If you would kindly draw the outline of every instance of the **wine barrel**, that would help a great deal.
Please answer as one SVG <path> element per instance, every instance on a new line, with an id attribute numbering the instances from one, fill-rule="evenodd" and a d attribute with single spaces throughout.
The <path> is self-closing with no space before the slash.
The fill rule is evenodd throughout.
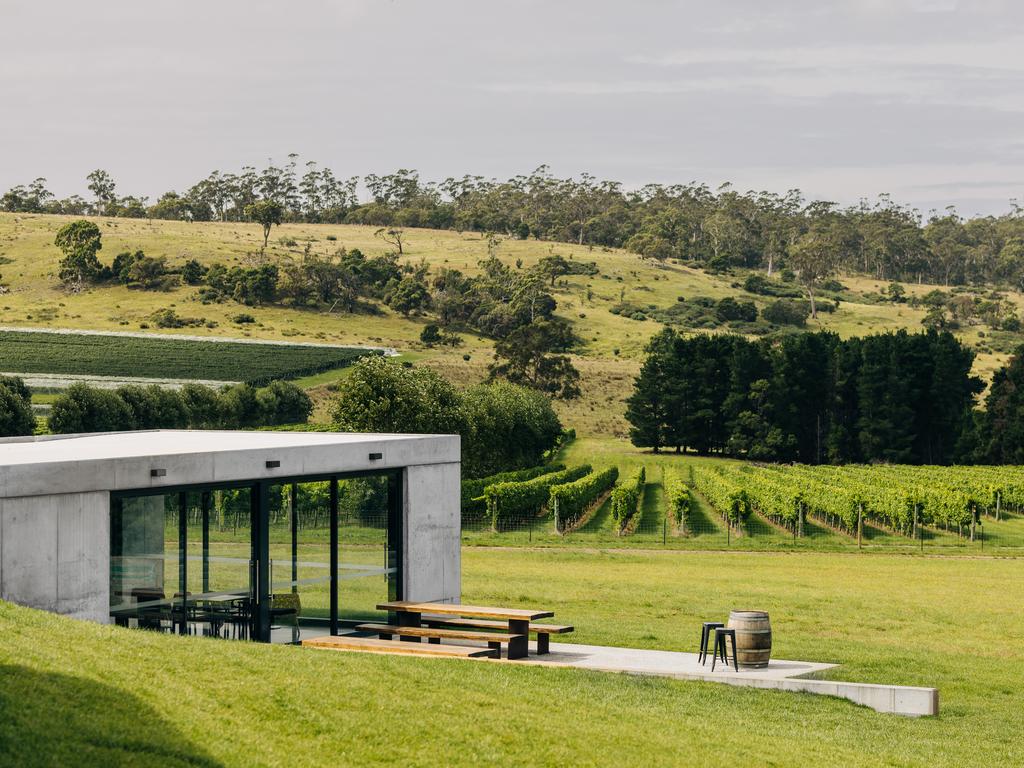
<path id="1" fill-rule="evenodd" d="M 736 655 L 738 664 L 745 667 L 758 668 L 767 667 L 770 658 L 772 643 L 772 632 L 768 613 L 763 611 L 734 610 L 730 612 L 727 627 L 736 631 Z"/>

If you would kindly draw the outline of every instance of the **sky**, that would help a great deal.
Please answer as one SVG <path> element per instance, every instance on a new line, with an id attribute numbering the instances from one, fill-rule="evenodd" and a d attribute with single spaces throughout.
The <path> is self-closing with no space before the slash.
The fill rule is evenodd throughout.
<path id="1" fill-rule="evenodd" d="M 96 167 L 112 173 L 119 193 L 155 197 L 169 189 L 183 190 L 212 171 L 285 162 L 290 152 L 331 167 L 340 178 L 414 167 L 426 180 L 473 174 L 504 179 L 546 164 L 560 177 L 585 172 L 635 188 L 649 182 L 731 184 L 740 191 L 802 189 L 807 197 L 849 204 L 884 193 L 927 212 L 954 204 L 965 215 L 1006 212 L 1012 199 L 1024 201 L 1024 3 L 944 0 L 724 0 L 700 2 L 577 0 L 205 0 L 156 4 L 119 0 L 0 0 L 0 189 L 45 176 L 56 195 L 86 194 L 84 176 Z"/>

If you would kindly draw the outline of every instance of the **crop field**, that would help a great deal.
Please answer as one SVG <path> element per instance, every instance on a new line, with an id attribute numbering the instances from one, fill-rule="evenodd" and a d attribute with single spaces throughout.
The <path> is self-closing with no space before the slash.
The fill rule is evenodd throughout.
<path id="1" fill-rule="evenodd" d="M 545 486 L 541 493 L 524 493 L 532 486 L 565 482 L 555 473 L 534 478 L 522 491 L 508 483 L 480 489 L 476 481 L 469 492 L 499 498 L 504 507 L 485 514 L 482 504 L 466 506 L 463 523 L 463 542 L 483 546 L 597 547 L 702 550 L 839 551 L 859 550 L 975 554 L 998 553 L 1013 556 L 1024 554 L 1024 467 L 968 467 L 752 465 L 733 460 L 643 451 L 622 440 L 607 438 L 579 438 L 564 449 L 551 469 L 569 467 L 561 473 L 577 479 L 581 470 L 595 480 L 604 469 L 616 467 L 621 487 L 642 468 L 645 472 L 637 501 L 630 500 L 628 518 L 616 514 L 614 499 L 602 487 L 592 486 L 578 506 L 587 507 L 573 526 L 558 525 L 551 500 L 560 494 Z M 682 510 L 671 505 L 681 486 L 686 497 Z"/>
<path id="2" fill-rule="evenodd" d="M 105 334 L 47 333 L 0 330 L 0 370 L 17 373 L 86 374 L 92 375 L 230 381 L 243 381 L 259 386 L 275 379 L 290 379 L 342 368 L 368 353 L 366 349 L 292 344 L 257 344 L 240 342 L 196 340 L 154 336 L 146 337 Z"/>
<path id="3" fill-rule="evenodd" d="M 907 720 L 827 697 L 566 669 L 538 669 L 502 664 L 349 654 L 166 635 L 101 626 L 0 603 L 0 764 L 214 766 L 265 764 L 316 765 L 330 755 L 338 764 L 431 766 L 448 761 L 469 764 L 719 766 L 726 759 L 743 765 L 945 766 L 1024 765 L 1024 742 L 1019 737 L 1020 691 L 1024 683 L 1024 638 L 1014 606 L 1024 600 L 1024 559 L 938 558 L 900 555 L 642 552 L 466 547 L 463 551 L 463 600 L 469 603 L 549 607 L 577 629 L 570 642 L 695 651 L 701 621 L 717 619 L 737 607 L 766 609 L 772 616 L 775 656 L 838 663 L 833 679 L 939 687 L 942 712 L 937 717 Z"/>

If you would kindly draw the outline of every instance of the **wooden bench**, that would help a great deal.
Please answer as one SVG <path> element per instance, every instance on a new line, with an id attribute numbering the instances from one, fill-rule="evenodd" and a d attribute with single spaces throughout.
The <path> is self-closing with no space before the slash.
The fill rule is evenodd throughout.
<path id="1" fill-rule="evenodd" d="M 442 628 L 449 627 L 486 630 L 491 629 L 504 629 L 508 626 L 505 622 L 479 619 L 465 619 L 434 616 L 423 616 L 422 620 L 428 627 Z M 560 625 L 538 624 L 530 623 L 528 632 L 537 636 L 537 654 L 540 655 L 549 653 L 549 639 L 551 634 L 561 634 L 573 632 L 575 627 L 568 625 Z"/>
<path id="2" fill-rule="evenodd" d="M 510 636 L 508 646 L 508 659 L 526 658 L 528 650 L 529 625 L 536 620 L 553 616 L 553 612 L 522 609 L 511 609 L 454 604 L 404 601 L 395 601 L 376 605 L 377 609 L 395 613 L 398 627 L 421 627 L 423 614 L 469 618 L 497 620 L 501 622 Z"/>
<path id="3" fill-rule="evenodd" d="M 344 635 L 313 638 L 301 641 L 302 646 L 320 649 L 364 652 L 384 654 L 388 653 L 440 657 L 467 658 L 483 657 L 490 658 L 498 658 L 500 653 L 492 648 L 486 648 L 441 644 L 398 643 L 393 641 Z"/>
<path id="4" fill-rule="evenodd" d="M 381 640 L 391 640 L 395 635 L 404 640 L 412 640 L 417 642 L 424 637 L 428 642 L 436 644 L 444 640 L 474 640 L 487 643 L 489 649 L 500 655 L 501 644 L 505 643 L 510 645 L 523 637 L 503 632 L 499 633 L 483 632 L 461 629 L 450 629 L 431 627 L 415 627 L 381 624 L 361 624 L 356 626 L 357 631 L 377 633 Z"/>

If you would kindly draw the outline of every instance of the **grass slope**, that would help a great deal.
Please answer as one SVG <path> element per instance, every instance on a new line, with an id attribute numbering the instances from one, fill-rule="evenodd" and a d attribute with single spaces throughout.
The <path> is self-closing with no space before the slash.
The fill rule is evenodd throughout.
<path id="1" fill-rule="evenodd" d="M 365 656 L 166 636 L 92 625 L 0 603 L 0 764 L 11 765 L 424 765 L 719 765 L 724 761 L 747 765 L 951 766 L 1023 763 L 1024 743 L 1018 737 L 1019 691 L 1024 681 L 1024 636 L 1011 606 L 1024 599 L 1024 561 L 992 559 L 944 559 L 901 556 L 637 553 L 617 551 L 464 550 L 464 599 L 469 602 L 548 606 L 577 626 L 576 642 L 693 650 L 700 621 L 740 606 L 771 611 L 777 656 L 839 662 L 838 679 L 939 686 L 943 714 L 917 721 L 881 714 L 840 700 L 707 684 L 483 663 Z"/>
<path id="2" fill-rule="evenodd" d="M 216 322 L 218 327 L 199 331 L 215 335 L 395 346 L 460 383 L 483 378 L 494 344 L 466 333 L 464 346 L 458 349 L 424 349 L 417 339 L 426 319 L 406 319 L 382 307 L 380 316 L 367 317 L 275 306 L 243 309 L 256 318 L 255 327 L 235 325 L 231 320 L 244 308 L 234 303 L 203 305 L 196 301 L 197 288 L 184 287 L 165 293 L 106 286 L 71 295 L 62 290 L 55 279 L 60 252 L 52 243 L 57 229 L 73 217 L 0 213 L 0 270 L 9 290 L 0 300 L 0 325 L 71 327 L 101 330 L 137 330 L 155 310 L 172 306 L 180 315 Z M 560 314 L 574 321 L 586 344 L 576 362 L 583 375 L 583 398 L 559 406 L 566 421 L 586 435 L 626 435 L 622 399 L 629 394 L 646 341 L 661 326 L 651 320 L 639 322 L 609 312 L 620 300 L 639 305 L 671 306 L 681 296 L 705 295 L 717 298 L 742 293 L 733 286 L 734 278 L 713 276 L 685 267 L 646 261 L 624 251 L 550 242 L 505 240 L 495 250 L 500 259 L 526 269 L 550 253 L 598 263 L 601 275 L 568 277 L 556 290 Z M 233 223 L 193 223 L 99 218 L 104 244 L 100 257 L 107 263 L 120 251 L 142 249 L 150 256 L 165 256 L 174 265 L 193 257 L 204 263 L 244 264 L 263 242 L 257 225 Z M 371 255 L 390 249 L 367 226 L 290 224 L 275 228 L 268 252 L 273 260 L 299 255 L 306 241 L 315 252 L 328 253 L 339 247 L 358 248 Z M 476 233 L 411 229 L 407 233 L 406 260 L 413 264 L 425 259 L 435 269 L 446 266 L 474 274 L 489 251 L 485 238 Z M 821 316 L 821 326 L 845 336 L 903 328 L 919 329 L 924 312 L 902 305 L 845 302 L 835 314 Z M 878 291 L 884 283 L 857 277 L 843 277 L 844 283 L 857 292 Z M 976 367 L 983 375 L 991 372 L 1006 356 L 983 354 Z M 979 341 L 978 331 L 969 328 L 962 334 L 971 344 Z M 909 293 L 924 293 L 934 286 L 906 286 Z M 1011 299 L 1024 307 L 1024 295 L 1010 294 Z M 327 384 L 331 377 L 320 377 L 309 384 Z M 763 305 L 764 298 L 747 296 Z"/>

